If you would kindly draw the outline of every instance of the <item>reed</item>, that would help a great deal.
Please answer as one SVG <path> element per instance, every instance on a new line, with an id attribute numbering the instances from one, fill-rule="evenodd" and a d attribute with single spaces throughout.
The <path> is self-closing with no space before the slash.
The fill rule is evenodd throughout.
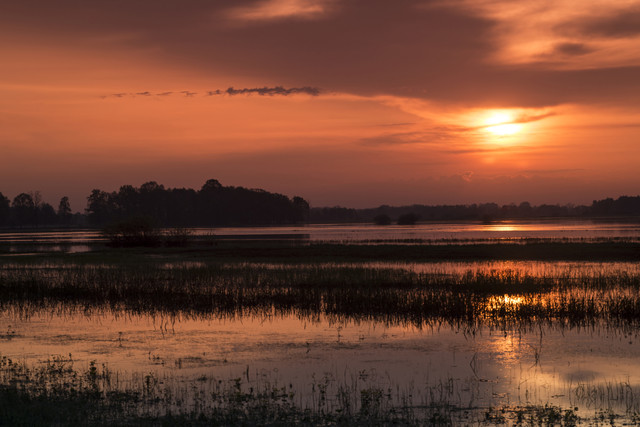
<path id="1" fill-rule="evenodd" d="M 508 269 L 469 270 L 464 273 L 418 273 L 404 269 L 367 267 L 355 265 L 307 264 L 302 265 L 229 263 L 168 263 L 155 261 L 140 265 L 86 264 L 12 264 L 0 269 L 0 309 L 44 310 L 62 306 L 72 309 L 124 310 L 135 313 L 201 316 L 227 316 L 290 314 L 312 318 L 322 314 L 339 319 L 372 320 L 393 324 L 412 324 L 418 326 L 440 323 L 467 327 L 548 324 L 558 324 L 570 327 L 600 324 L 633 327 L 640 323 L 640 273 L 621 271 L 594 272 L 588 273 L 569 270 L 552 275 L 535 275 Z"/>

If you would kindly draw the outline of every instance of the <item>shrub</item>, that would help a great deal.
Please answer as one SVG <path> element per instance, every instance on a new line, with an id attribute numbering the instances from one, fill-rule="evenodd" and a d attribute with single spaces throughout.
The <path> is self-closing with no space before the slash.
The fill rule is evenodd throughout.
<path id="1" fill-rule="evenodd" d="M 420 216 L 414 213 L 408 213 L 399 216 L 397 221 L 398 225 L 412 225 L 416 223 L 419 220 Z"/>
<path id="2" fill-rule="evenodd" d="M 103 235 L 109 240 L 108 244 L 112 246 L 158 246 L 161 242 L 161 234 L 155 224 L 155 220 L 150 217 L 134 217 L 127 220 L 121 221 L 106 227 L 103 231 Z"/>

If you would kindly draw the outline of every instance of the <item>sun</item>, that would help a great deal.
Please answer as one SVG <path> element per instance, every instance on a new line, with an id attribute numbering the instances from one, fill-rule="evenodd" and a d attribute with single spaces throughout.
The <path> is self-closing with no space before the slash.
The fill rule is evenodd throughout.
<path id="1" fill-rule="evenodd" d="M 513 122 L 513 116 L 505 112 L 494 112 L 484 120 L 485 125 L 484 129 L 492 134 L 500 136 L 506 136 L 515 134 L 521 131 L 523 125 Z"/>

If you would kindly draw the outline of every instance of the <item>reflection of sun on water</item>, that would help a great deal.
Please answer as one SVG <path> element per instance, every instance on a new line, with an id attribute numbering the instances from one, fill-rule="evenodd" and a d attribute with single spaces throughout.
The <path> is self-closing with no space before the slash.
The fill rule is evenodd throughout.
<path id="1" fill-rule="evenodd" d="M 490 298 L 488 302 L 489 308 L 497 308 L 503 306 L 509 306 L 509 308 L 513 308 L 513 307 L 521 304 L 525 301 L 523 296 L 504 294 L 506 295 L 500 296 L 495 296 Z"/>
<path id="2" fill-rule="evenodd" d="M 505 295 L 502 297 L 502 301 L 504 304 L 511 305 L 517 305 L 521 304 L 524 300 L 525 299 L 521 296 L 515 296 Z"/>
<path id="3" fill-rule="evenodd" d="M 490 229 L 493 231 L 501 232 L 505 232 L 520 231 L 520 228 L 514 225 L 502 224 L 498 224 L 500 225 L 489 225 Z"/>

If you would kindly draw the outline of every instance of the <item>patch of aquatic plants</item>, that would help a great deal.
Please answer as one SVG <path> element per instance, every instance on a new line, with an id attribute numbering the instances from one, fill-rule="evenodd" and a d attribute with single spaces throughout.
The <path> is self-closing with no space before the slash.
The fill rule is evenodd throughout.
<path id="1" fill-rule="evenodd" d="M 235 425 L 422 425 L 426 423 L 451 424 L 453 416 L 472 416 L 468 408 L 457 408 L 444 401 L 454 398 L 446 387 L 436 386 L 425 393 L 426 399 L 414 405 L 411 392 L 389 387 L 385 388 L 370 385 L 362 378 L 338 385 L 329 375 L 313 380 L 311 396 L 305 399 L 299 398 L 291 384 L 283 385 L 260 378 L 241 377 L 226 379 L 203 376 L 190 380 L 150 373 L 141 375 L 112 372 L 105 364 L 99 365 L 93 360 L 86 369 L 76 369 L 71 355 L 67 357 L 54 357 L 34 367 L 5 357 L 0 358 L 0 422 L 13 425 L 39 425 L 44 424 L 67 425 L 160 424 Z"/>
<path id="2" fill-rule="evenodd" d="M 427 324 L 448 324 L 465 327 L 545 324 L 558 324 L 573 327 L 599 324 L 635 326 L 640 324 L 640 274 L 623 271 L 585 274 L 570 271 L 565 275 L 533 275 L 509 269 L 470 270 L 463 274 L 417 273 L 403 269 L 324 265 L 320 264 L 259 266 L 242 263 L 186 263 L 174 265 L 156 262 L 139 265 L 130 264 L 84 265 L 14 265 L 0 270 L 0 307 L 5 310 L 37 310 L 61 307 L 84 310 L 99 309 L 122 310 L 136 313 L 226 316 L 289 314 L 312 318 L 323 315 L 338 319 L 371 320 L 394 324 L 411 324 L 421 327 Z"/>

